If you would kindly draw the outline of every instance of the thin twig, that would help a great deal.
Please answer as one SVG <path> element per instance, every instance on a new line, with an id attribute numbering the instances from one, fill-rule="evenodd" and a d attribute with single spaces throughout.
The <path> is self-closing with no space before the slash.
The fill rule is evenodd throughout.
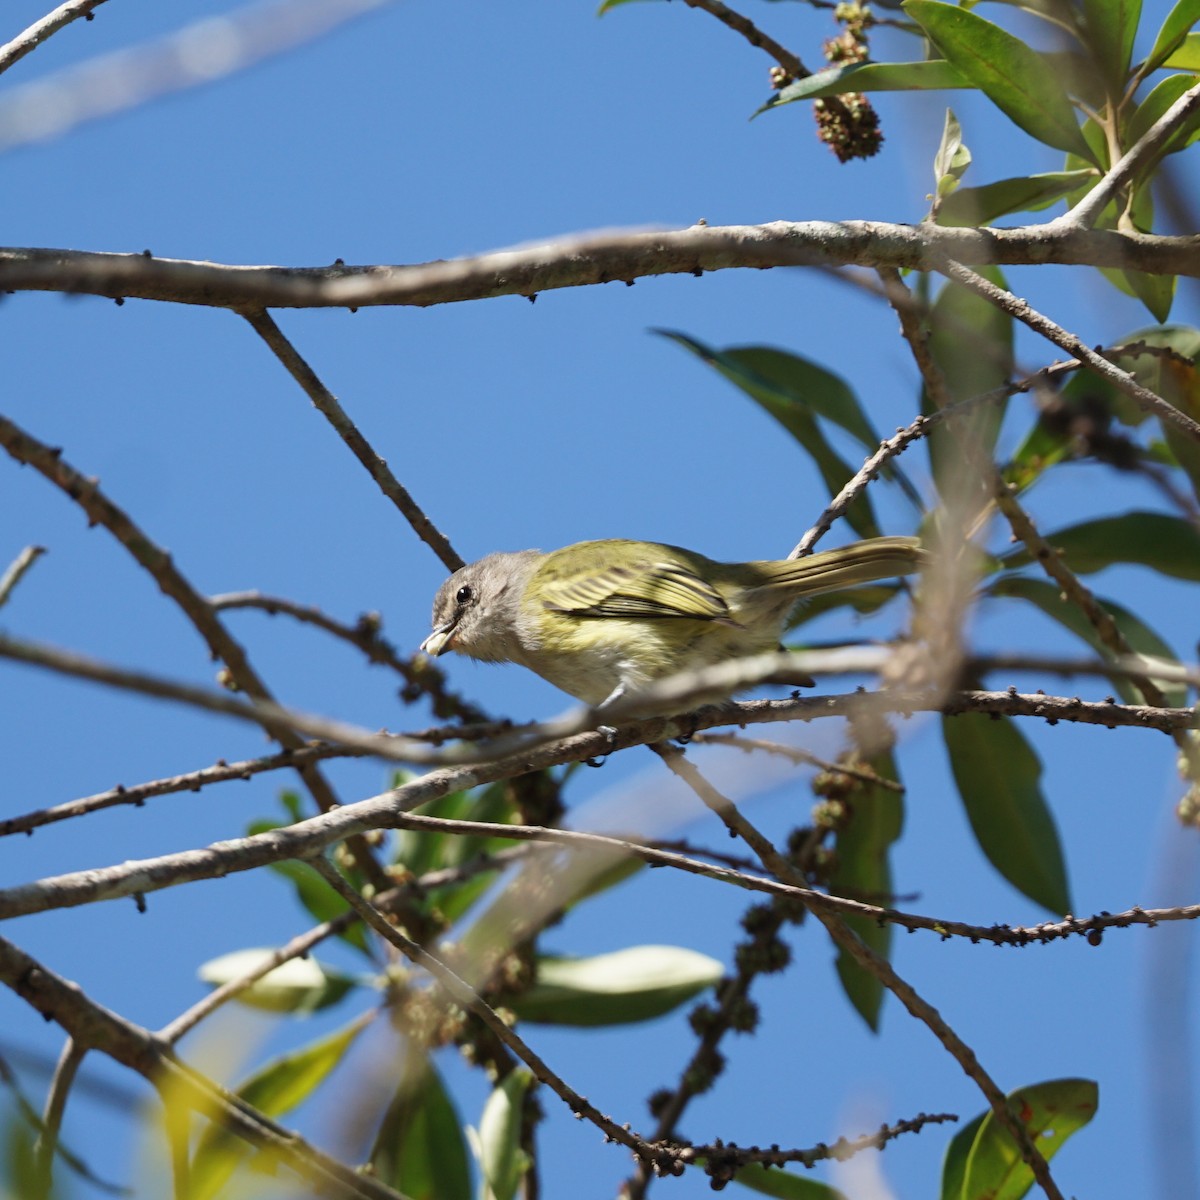
<path id="1" fill-rule="evenodd" d="M 452 572 L 465 565 L 464 561 L 393 474 L 385 460 L 377 454 L 337 400 L 264 309 L 246 310 L 241 314 L 276 356 L 368 472 L 383 493 L 400 511 L 419 538 L 431 548 L 445 567 Z"/>
<path id="2" fill-rule="evenodd" d="M 102 525 L 154 580 L 162 592 L 177 604 L 207 645 L 212 655 L 224 663 L 235 686 L 255 703 L 275 704 L 270 690 L 251 664 L 243 647 L 228 631 L 213 608 L 177 568 L 169 552 L 155 542 L 131 517 L 102 491 L 98 479 L 86 477 L 63 459 L 61 448 L 42 443 L 6 417 L 0 416 L 0 444 L 17 461 L 31 466 L 78 504 L 92 525 Z M 318 808 L 325 812 L 339 804 L 336 793 L 315 762 L 301 765 L 299 774 Z M 361 868 L 381 888 L 387 885 L 387 878 L 365 845 L 355 843 L 351 847 Z M 272 735 L 287 749 L 299 749 L 304 741 L 288 726 L 277 726 Z"/>
<path id="3" fill-rule="evenodd" d="M 1117 193 L 1200 105 L 1200 83 L 1181 96 L 1112 167 L 1098 183 L 1069 211 L 1046 224 L 1045 228 L 1050 231 L 1091 228 Z"/>
<path id="4" fill-rule="evenodd" d="M 182 792 L 198 792 L 204 787 L 235 779 L 246 780 L 262 772 L 293 768 L 308 761 L 318 761 L 335 757 L 353 757 L 361 755 L 363 751 L 337 745 L 317 744 L 258 758 L 229 763 L 221 762 L 206 768 L 129 786 L 119 785 L 109 790 L 13 817 L 0 819 L 0 837 L 21 833 L 29 834 L 35 829 L 54 823 L 112 807 L 123 805 L 142 806 L 148 798 Z"/>
<path id="5" fill-rule="evenodd" d="M 504 1046 L 526 1065 L 535 1077 L 553 1091 L 570 1109 L 576 1117 L 589 1120 L 610 1139 L 626 1146 L 641 1159 L 670 1170 L 676 1165 L 674 1156 L 662 1151 L 603 1114 L 552 1070 L 512 1029 L 479 994 L 447 965 L 387 921 L 383 914 L 359 894 L 323 856 L 317 856 L 308 860 L 339 895 L 345 899 L 366 923 L 410 961 L 426 970 L 446 991 L 453 1000 L 479 1018 Z"/>
<path id="6" fill-rule="evenodd" d="M 908 427 L 898 428 L 894 436 L 881 442 L 879 448 L 864 461 L 863 465 L 830 502 L 788 557 L 794 559 L 807 555 L 856 498 L 877 476 L 884 465 L 945 420 L 962 415 L 971 409 L 1001 402 L 1012 395 L 1026 392 L 1061 375 L 1078 370 L 1081 363 L 1071 360 L 1045 367 L 1022 380 L 949 405 L 945 408 L 916 418 Z"/>
<path id="7" fill-rule="evenodd" d="M 353 626 L 335 620 L 316 607 L 253 590 L 210 596 L 210 602 L 217 611 L 236 609 L 259 609 L 271 615 L 283 613 L 301 622 L 312 624 L 358 647 L 371 662 L 389 666 L 405 679 L 407 685 L 400 695 L 407 703 L 422 695 L 430 696 L 435 714 L 442 717 L 454 716 L 465 722 L 488 723 L 488 717 L 483 711 L 447 688 L 444 674 L 426 655 L 416 659 L 405 659 L 381 633 L 381 619 L 377 613 L 363 613 Z"/>
<path id="8" fill-rule="evenodd" d="M 907 1133 L 919 1132 L 925 1125 L 955 1122 L 959 1119 L 955 1113 L 923 1114 L 885 1126 L 875 1132 L 852 1139 L 841 1137 L 831 1144 L 823 1143 L 814 1148 L 783 1150 L 776 1148 L 743 1147 L 731 1142 L 721 1142 L 715 1145 L 688 1145 L 686 1153 L 696 1160 L 702 1160 L 709 1175 L 715 1180 L 727 1180 L 741 1167 L 752 1163 L 781 1167 L 787 1163 L 798 1163 L 810 1169 L 819 1162 L 831 1160 L 842 1162 L 868 1149 L 881 1149 L 889 1142 Z"/>
<path id="9" fill-rule="evenodd" d="M 940 272 L 1006 312 L 1061 348 L 1132 399 L 1144 411 L 1174 425 L 1193 440 L 1200 441 L 1200 424 L 1157 394 L 1137 383 L 1132 376 L 1089 347 L 1078 338 L 1035 310 L 1026 302 L 992 283 L 960 262 L 948 259 L 937 267 Z"/>
<path id="10" fill-rule="evenodd" d="M 1133 650 L 1113 617 L 1038 531 L 1034 522 L 1016 497 L 1016 488 L 1005 480 L 999 467 L 965 433 L 958 437 L 958 445 L 982 480 L 1014 534 L 1029 550 L 1034 559 L 1091 624 L 1102 644 L 1115 656 L 1133 656 Z M 897 272 L 885 268 L 880 273 L 890 301 L 899 318 L 903 335 L 912 353 L 932 402 L 942 412 L 952 408 L 942 371 L 934 360 L 911 293 Z M 1163 694 L 1153 682 L 1143 675 L 1133 679 L 1148 704 L 1159 707 L 1164 703 Z M 951 422 L 951 433 L 957 430 Z"/>
<path id="11" fill-rule="evenodd" d="M 0 939 L 0 981 L 46 1019 L 54 1021 L 81 1046 L 105 1054 L 172 1094 L 173 1098 L 210 1114 L 216 1111 L 218 1120 L 236 1134 L 279 1155 L 288 1166 L 320 1189 L 330 1189 L 334 1194 L 366 1200 L 404 1200 L 398 1192 L 328 1156 L 198 1072 L 182 1063 L 151 1033 L 91 1000 L 78 986 L 61 977 L 7 940 Z"/>
<path id="12" fill-rule="evenodd" d="M 355 910 L 349 909 L 339 916 L 316 926 L 295 937 L 263 959 L 250 971 L 219 986 L 161 1029 L 156 1037 L 173 1046 L 187 1033 L 223 1005 L 234 999 L 283 963 L 306 955 L 323 941 L 341 934 L 361 918 Z M 502 869 L 529 852 L 526 846 L 518 846 L 479 857 L 457 867 L 435 870 L 390 889 L 375 898 L 375 904 L 384 912 L 394 912 L 403 901 L 431 890 L 459 882 L 487 871 Z M 505 827 L 497 825 L 497 832 Z"/>
<path id="13" fill-rule="evenodd" d="M 813 74 L 805 66 L 798 56 L 761 31 L 750 19 L 730 8 L 720 0 L 683 0 L 688 6 L 707 12 L 725 25 L 739 34 L 755 47 L 761 49 L 771 57 L 794 79 L 803 79 Z M 851 118 L 843 100 L 837 96 L 826 97 L 823 103 L 828 109 L 838 114 L 842 120 L 849 122 Z"/>
<path id="14" fill-rule="evenodd" d="M 59 1148 L 59 1136 L 68 1098 L 79 1068 L 86 1055 L 86 1048 L 81 1046 L 72 1038 L 68 1037 L 60 1054 L 46 1099 L 41 1126 L 35 1149 L 35 1174 L 39 1195 L 49 1195 L 55 1154 Z"/>
<path id="15" fill-rule="evenodd" d="M 913 1016 L 924 1023 L 983 1093 L 998 1121 L 1015 1142 L 1022 1157 L 1049 1200 L 1064 1200 L 1051 1176 L 1047 1162 L 1031 1138 L 1028 1130 L 1013 1112 L 1003 1092 L 980 1064 L 976 1054 L 926 1001 L 896 972 L 889 962 L 859 939 L 841 918 L 814 905 L 810 908 L 837 945 L 898 998 Z M 669 768 L 690 786 L 699 798 L 727 824 L 728 829 L 751 847 L 763 863 L 779 880 L 803 887 L 804 881 L 796 869 L 735 806 L 706 780 L 676 747 L 654 747 Z"/>
<path id="16" fill-rule="evenodd" d="M 0 73 L 4 72 L 44 42 L 60 29 L 82 17 L 87 20 L 93 20 L 93 10 L 99 7 L 106 0 L 67 0 L 24 30 L 9 42 L 0 46 Z"/>
<path id="17" fill-rule="evenodd" d="M 7 602 L 13 590 L 25 574 L 32 566 L 38 557 L 46 553 L 45 546 L 31 545 L 23 549 L 0 577 L 0 608 Z"/>
<path id="18" fill-rule="evenodd" d="M 891 779 L 885 779 L 869 769 L 852 767 L 822 758 L 804 749 L 786 744 L 759 738 L 751 738 L 739 733 L 699 733 L 693 739 L 694 743 L 704 745 L 728 745 L 748 752 L 760 751 L 785 757 L 796 763 L 816 766 L 822 771 L 857 779 L 885 789 L 900 793 L 905 791 L 904 786 Z"/>

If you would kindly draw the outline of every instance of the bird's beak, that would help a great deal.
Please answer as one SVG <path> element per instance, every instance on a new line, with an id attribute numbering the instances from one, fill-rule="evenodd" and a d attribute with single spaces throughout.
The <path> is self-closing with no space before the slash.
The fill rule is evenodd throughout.
<path id="1" fill-rule="evenodd" d="M 436 627 L 420 646 L 420 651 L 432 657 L 437 657 L 451 649 L 450 642 L 454 632 L 454 623 L 449 623 Z"/>

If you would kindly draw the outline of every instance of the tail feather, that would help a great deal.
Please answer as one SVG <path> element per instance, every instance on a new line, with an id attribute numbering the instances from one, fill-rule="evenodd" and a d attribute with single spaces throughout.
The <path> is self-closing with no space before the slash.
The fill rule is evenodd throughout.
<path id="1" fill-rule="evenodd" d="M 907 537 L 881 537 L 857 542 L 850 545 L 794 560 L 757 563 L 766 577 L 762 586 L 771 590 L 785 590 L 799 595 L 814 594 L 914 573 L 920 570 L 927 558 L 917 538 Z"/>

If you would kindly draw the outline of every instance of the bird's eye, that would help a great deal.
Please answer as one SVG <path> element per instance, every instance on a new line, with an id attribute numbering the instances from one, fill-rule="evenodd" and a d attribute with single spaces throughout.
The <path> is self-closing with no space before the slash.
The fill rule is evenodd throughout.
<path id="1" fill-rule="evenodd" d="M 473 599 L 474 595 L 473 589 L 468 585 L 464 585 L 456 592 L 456 602 L 460 605 L 464 605 L 468 603 Z"/>

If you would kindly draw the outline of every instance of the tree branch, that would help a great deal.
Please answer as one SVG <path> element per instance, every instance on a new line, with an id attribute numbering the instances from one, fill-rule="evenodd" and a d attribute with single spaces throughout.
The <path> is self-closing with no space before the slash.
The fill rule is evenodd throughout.
<path id="1" fill-rule="evenodd" d="M 264 309 L 251 309 L 241 313 L 309 397 L 313 404 L 326 418 L 385 495 L 398 508 L 419 538 L 430 547 L 450 573 L 458 570 L 465 562 L 392 473 L 386 461 L 376 453 L 337 400 Z"/>
<path id="2" fill-rule="evenodd" d="M 0 73 L 4 72 L 44 42 L 60 29 L 82 17 L 87 20 L 93 20 L 93 11 L 107 0 L 68 0 L 28 27 L 6 44 L 0 46 Z"/>
<path id="3" fill-rule="evenodd" d="M 1154 273 L 1200 277 L 1200 236 L 1167 236 L 1105 230 L 1056 230 L 1037 225 L 1013 229 L 974 229 L 864 221 L 777 222 L 746 226 L 695 226 L 680 230 L 597 233 L 463 258 L 415 265 L 306 267 L 240 266 L 158 258 L 145 254 L 116 254 L 41 248 L 0 248 L 0 289 L 134 298 L 235 309 L 349 307 L 380 305 L 426 306 L 515 295 L 528 297 L 545 291 L 661 275 L 752 268 L 849 265 L 934 270 L 948 257 L 965 264 L 1032 265 L 1051 263 L 1134 269 Z"/>

